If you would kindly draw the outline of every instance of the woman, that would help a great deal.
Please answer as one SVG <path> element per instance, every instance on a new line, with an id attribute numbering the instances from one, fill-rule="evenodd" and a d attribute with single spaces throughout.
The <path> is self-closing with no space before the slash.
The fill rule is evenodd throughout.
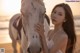
<path id="1" fill-rule="evenodd" d="M 51 16 L 52 23 L 54 24 L 54 30 L 50 30 L 48 33 L 47 37 L 45 37 L 44 32 L 43 25 L 39 23 L 35 26 L 35 29 L 40 35 L 43 48 L 43 53 L 73 53 L 73 51 L 75 47 L 76 41 L 76 37 L 74 29 L 73 15 L 71 9 L 68 4 L 61 3 L 61 4 L 56 5 L 52 11 Z"/>

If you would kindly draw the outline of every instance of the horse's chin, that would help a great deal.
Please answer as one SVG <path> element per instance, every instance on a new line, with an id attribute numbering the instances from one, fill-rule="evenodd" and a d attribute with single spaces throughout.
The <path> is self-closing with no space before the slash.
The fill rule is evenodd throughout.
<path id="1" fill-rule="evenodd" d="M 32 49 L 32 47 L 30 47 L 26 50 L 30 53 L 37 53 L 35 52 L 40 53 L 41 52 L 41 48 L 39 48 L 36 50 Z"/>

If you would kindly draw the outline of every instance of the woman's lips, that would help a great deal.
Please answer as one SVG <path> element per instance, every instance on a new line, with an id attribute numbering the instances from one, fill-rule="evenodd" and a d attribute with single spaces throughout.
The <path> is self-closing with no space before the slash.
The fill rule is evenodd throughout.
<path id="1" fill-rule="evenodd" d="M 52 21 L 57 21 L 54 19 L 52 19 Z"/>

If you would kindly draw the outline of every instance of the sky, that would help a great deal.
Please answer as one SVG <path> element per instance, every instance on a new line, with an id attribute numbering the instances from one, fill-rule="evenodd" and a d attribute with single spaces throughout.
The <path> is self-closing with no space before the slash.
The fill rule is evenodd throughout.
<path id="1" fill-rule="evenodd" d="M 74 15 L 80 15 L 80 9 L 79 11 L 80 7 L 80 2 L 66 2 L 66 0 L 44 0 L 45 2 L 46 9 L 47 13 L 49 13 L 50 15 L 50 13 L 56 4 L 62 3 L 66 3 L 69 4 L 69 5 L 71 8 Z M 79 0 L 79 1 L 80 1 L 80 0 Z"/>
<path id="2" fill-rule="evenodd" d="M 7 16 L 15 14 L 20 12 L 21 4 L 21 0 L 0 0 L 0 16 Z M 80 9 L 79 11 L 80 7 L 80 2 L 66 2 L 66 0 L 44 0 L 45 5 L 46 9 L 46 13 L 49 15 L 50 15 L 52 8 L 57 4 L 61 3 L 65 3 L 69 4 L 72 10 L 74 16 L 75 15 L 80 15 Z M 74 0 L 76 1 L 78 0 Z M 80 0 L 79 0 L 79 1 L 80 1 Z"/>

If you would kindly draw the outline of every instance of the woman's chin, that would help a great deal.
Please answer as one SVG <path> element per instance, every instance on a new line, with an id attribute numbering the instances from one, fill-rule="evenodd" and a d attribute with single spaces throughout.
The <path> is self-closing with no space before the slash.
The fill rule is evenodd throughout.
<path id="1" fill-rule="evenodd" d="M 53 20 L 52 23 L 53 24 L 55 25 L 56 24 Z"/>

